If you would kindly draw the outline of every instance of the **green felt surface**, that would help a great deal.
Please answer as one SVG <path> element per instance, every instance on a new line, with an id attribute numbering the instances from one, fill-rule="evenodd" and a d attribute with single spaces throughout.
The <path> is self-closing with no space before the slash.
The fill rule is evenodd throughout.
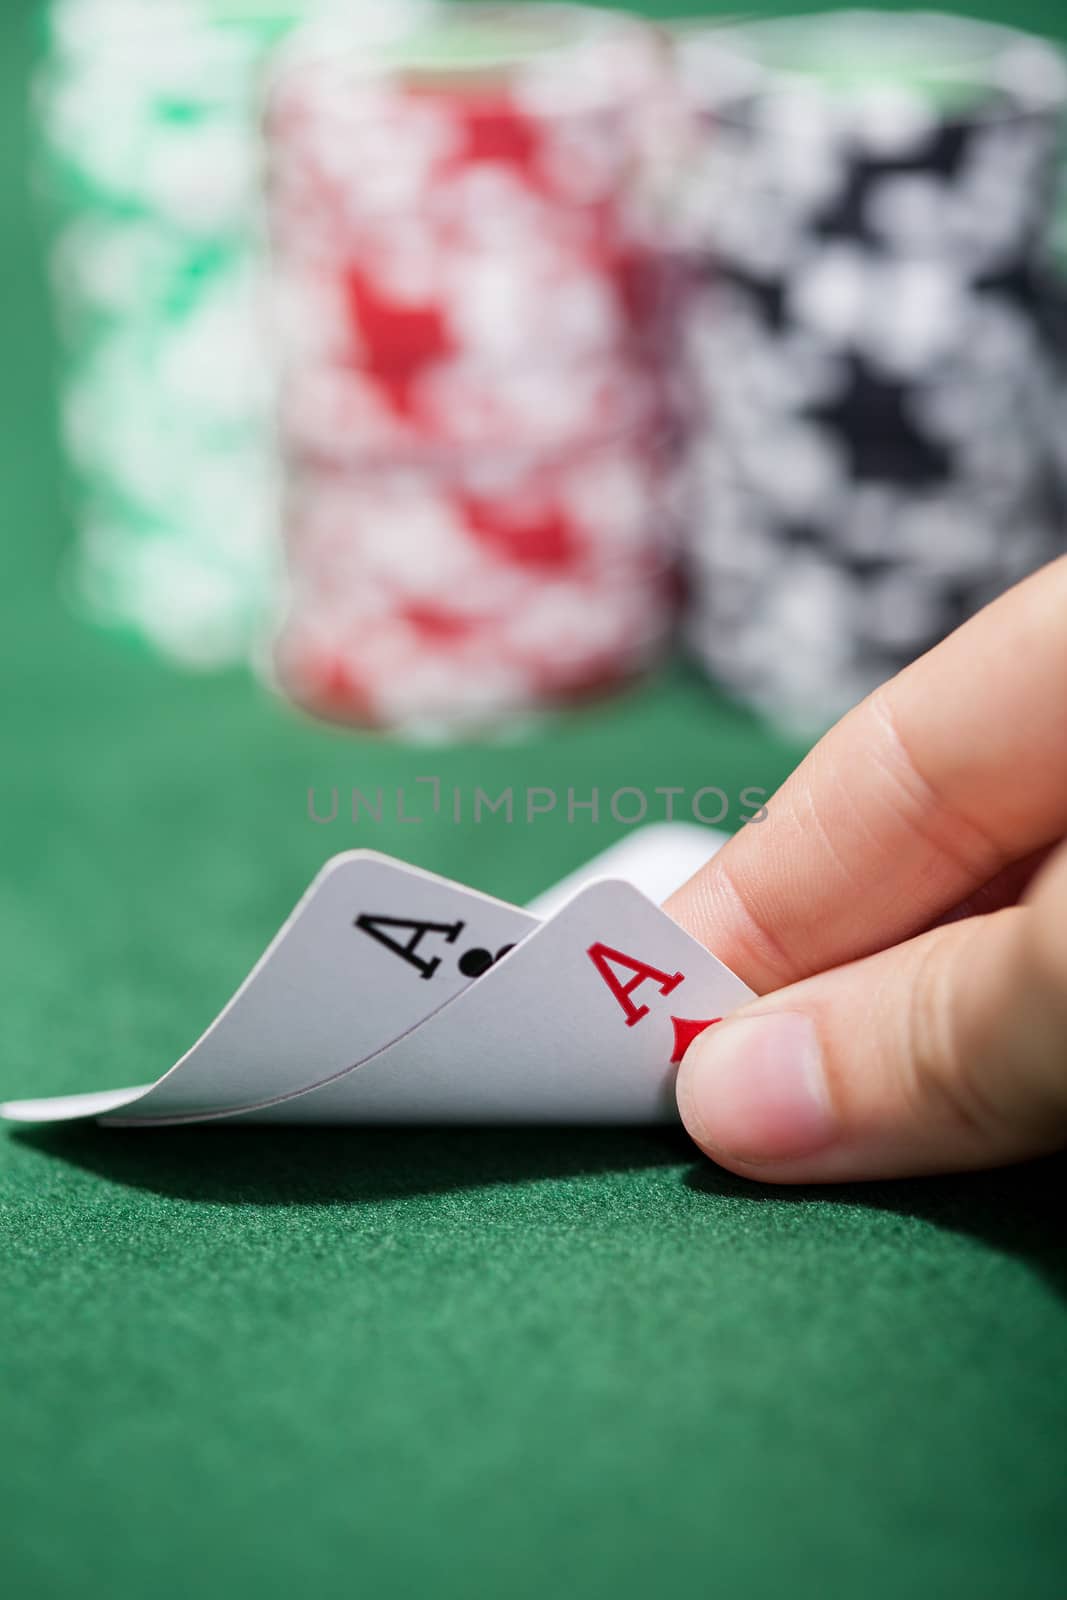
<path id="1" fill-rule="evenodd" d="M 671 1132 L 80 1131 L 0 1133 L 0 1587 L 13 1597 L 247 1595 L 641 1596 L 655 1594 L 1056 1596 L 1064 1589 L 1067 1275 L 1060 1225 L 1063 1162 L 971 1179 L 779 1195 L 716 1172 Z M 0 841 L 1 1096 L 71 1090 L 152 1078 L 214 1014 L 323 858 L 364 841 L 520 900 L 620 833 L 618 825 L 398 823 L 317 826 L 307 816 L 307 790 L 408 786 L 428 773 L 451 785 L 575 787 L 774 785 L 798 755 L 679 672 L 505 746 L 421 752 L 303 722 L 241 676 L 189 679 L 69 617 L 56 597 L 56 570 L 66 539 L 53 438 L 44 293 L 22 187 L 28 7 L 6 0 L 0 15 L 0 215 L 5 280 L 0 428 L 3 763 Z M 1033 5 L 1014 17 L 1051 27 L 1056 8 Z"/>

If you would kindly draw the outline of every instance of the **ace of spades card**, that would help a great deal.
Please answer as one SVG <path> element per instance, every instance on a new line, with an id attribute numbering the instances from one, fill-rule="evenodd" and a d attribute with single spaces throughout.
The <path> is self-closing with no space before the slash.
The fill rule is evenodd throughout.
<path id="1" fill-rule="evenodd" d="M 328 862 L 223 1011 L 187 1053 L 155 1083 L 137 1088 L 5 1103 L 0 1114 L 12 1121 L 51 1122 L 86 1117 L 139 1126 L 230 1119 L 308 1123 L 643 1122 L 673 1118 L 672 1073 L 691 1039 L 751 997 L 751 990 L 630 883 L 594 877 L 545 918 L 370 851 L 353 851 Z"/>

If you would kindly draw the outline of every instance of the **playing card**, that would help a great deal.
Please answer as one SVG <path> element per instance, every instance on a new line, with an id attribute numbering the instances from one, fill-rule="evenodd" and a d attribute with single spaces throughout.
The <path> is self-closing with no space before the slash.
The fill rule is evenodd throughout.
<path id="1" fill-rule="evenodd" d="M 754 996 L 742 981 L 630 885 L 602 880 L 586 888 L 466 992 L 356 1068 L 302 1096 L 254 1113 L 254 1120 L 298 1122 L 626 1123 L 674 1120 L 673 1072 L 693 1037 Z"/>
<path id="2" fill-rule="evenodd" d="M 530 913 L 371 851 L 354 851 L 334 858 L 324 867 L 234 997 L 192 1048 L 155 1084 L 134 1089 L 6 1103 L 0 1114 L 14 1120 L 41 1121 L 125 1111 L 138 1117 L 202 1118 L 291 1095 L 333 1076 L 381 1048 L 481 977 L 509 946 L 538 925 Z"/>
<path id="3" fill-rule="evenodd" d="M 550 917 L 581 889 L 600 878 L 620 880 L 630 884 L 655 903 L 661 903 L 709 860 L 726 841 L 729 836 L 716 829 L 687 822 L 660 822 L 639 827 L 529 902 L 527 909 L 541 919 Z"/>
<path id="4" fill-rule="evenodd" d="M 631 1122 L 673 1116 L 672 1074 L 691 1038 L 752 996 L 745 985 L 634 887 L 594 876 L 604 868 L 619 864 L 659 893 L 675 886 L 714 849 L 715 838 L 703 830 L 669 824 L 627 838 L 537 903 L 558 905 L 547 920 L 370 851 L 351 852 L 328 863 L 221 1015 L 177 1065 L 150 1087 L 0 1104 L 0 1115 L 19 1121 L 54 1121 L 87 1116 L 129 1124 L 189 1122 L 220 1118 L 312 1122 L 450 1121 Z"/>

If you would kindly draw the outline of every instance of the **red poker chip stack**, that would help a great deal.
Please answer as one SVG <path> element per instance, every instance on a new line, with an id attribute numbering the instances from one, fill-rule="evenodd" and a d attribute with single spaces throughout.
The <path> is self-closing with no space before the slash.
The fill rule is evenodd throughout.
<path id="1" fill-rule="evenodd" d="M 282 354 L 282 430 L 291 475 L 287 533 L 291 607 L 276 650 L 279 679 L 289 696 L 320 713 L 374 725 L 469 724 L 552 703 L 630 676 L 657 654 L 672 620 L 669 520 L 670 462 L 660 378 L 660 264 L 643 202 L 645 116 L 661 70 L 653 37 L 631 20 L 574 7 L 449 6 L 441 21 L 386 54 L 320 34 L 299 39 L 276 69 L 268 98 L 267 131 L 277 313 Z"/>

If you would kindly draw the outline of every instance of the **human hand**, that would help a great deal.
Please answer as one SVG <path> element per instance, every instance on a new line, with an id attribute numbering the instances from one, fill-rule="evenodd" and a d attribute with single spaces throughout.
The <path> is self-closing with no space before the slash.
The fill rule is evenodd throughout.
<path id="1" fill-rule="evenodd" d="M 762 1181 L 792 1183 L 865 1179 L 997 1165 L 1058 1148 L 1067 1140 L 1067 562 L 1064 557 L 1018 585 L 853 710 L 819 743 L 769 803 L 767 819 L 747 826 L 666 903 L 667 912 L 763 996 L 697 1038 L 682 1061 L 676 1090 L 682 1119 L 696 1142 L 721 1165 Z"/>

